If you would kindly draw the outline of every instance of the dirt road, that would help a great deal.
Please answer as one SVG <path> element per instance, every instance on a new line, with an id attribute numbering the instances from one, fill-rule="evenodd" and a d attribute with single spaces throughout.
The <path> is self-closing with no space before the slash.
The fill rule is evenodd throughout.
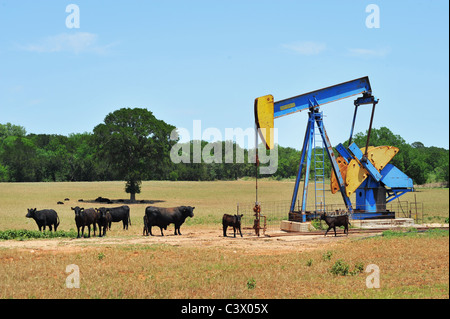
<path id="1" fill-rule="evenodd" d="M 238 236 L 234 238 L 232 232 L 227 233 L 229 237 L 223 237 L 220 230 L 215 227 L 210 228 L 194 228 L 188 229 L 186 228 L 181 236 L 176 236 L 171 232 L 167 231 L 165 236 L 158 235 L 152 236 L 107 236 L 102 238 L 96 237 L 77 239 L 47 239 L 25 240 L 21 241 L 15 240 L 0 241 L 0 248 L 18 249 L 22 250 L 37 251 L 71 252 L 106 246 L 125 245 L 167 245 L 184 247 L 185 246 L 202 248 L 205 247 L 234 249 L 244 251 L 248 254 L 254 254 L 259 255 L 285 253 L 292 251 L 304 251 L 314 249 L 320 247 L 333 245 L 342 241 L 346 241 L 367 236 L 369 234 L 351 234 L 347 236 L 340 234 L 336 237 L 329 235 L 326 237 L 319 235 L 297 235 L 282 236 L 286 234 L 282 232 L 274 233 L 268 233 L 271 237 L 264 236 L 258 237 L 251 230 L 243 231 L 243 237 Z"/>

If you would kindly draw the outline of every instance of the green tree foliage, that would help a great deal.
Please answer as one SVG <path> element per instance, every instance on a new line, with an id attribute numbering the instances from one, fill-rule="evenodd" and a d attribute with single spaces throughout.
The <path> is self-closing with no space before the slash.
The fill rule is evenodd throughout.
<path id="1" fill-rule="evenodd" d="M 185 161 L 175 164 L 173 168 L 173 172 L 172 176 L 176 176 L 178 180 L 193 180 L 197 181 L 206 180 L 231 180 L 246 176 L 255 176 L 255 166 L 252 162 L 251 155 L 247 149 L 243 149 L 239 145 L 232 141 L 225 141 L 210 143 L 203 141 L 194 140 L 186 143 L 179 144 L 179 156 L 185 155 Z"/>
<path id="2" fill-rule="evenodd" d="M 22 182 L 20 181 L 29 182 L 33 182 L 39 180 L 41 168 L 37 149 L 31 140 L 25 137 L 15 136 L 9 136 L 2 140 L 2 145 L 0 155 L 2 165 L 7 168 L 9 177 L 11 181 Z"/>
<path id="3" fill-rule="evenodd" d="M 104 159 L 95 159 L 96 148 L 95 148 L 93 140 L 93 135 L 89 133 L 83 133 L 81 134 L 70 134 L 67 141 L 67 149 L 70 155 L 68 158 L 69 180 L 74 181 L 112 180 L 117 179 L 113 170 L 109 169 Z"/>
<path id="4" fill-rule="evenodd" d="M 1 163 L 0 165 L 0 182 L 6 182 L 10 180 L 9 175 L 8 167 L 4 166 Z"/>
<path id="5" fill-rule="evenodd" d="M 7 124 L 0 124 L 0 140 L 1 140 L 9 136 L 15 136 L 22 137 L 26 136 L 26 131 L 24 127 L 16 125 L 14 125 L 10 123 L 5 123 Z"/>
<path id="6" fill-rule="evenodd" d="M 300 158 L 301 153 L 293 148 L 288 147 L 284 147 L 278 146 L 278 167 L 276 175 L 282 178 L 288 178 L 296 176 L 297 174 Z"/>
<path id="7" fill-rule="evenodd" d="M 41 134 L 26 134 L 25 128 L 8 123 L 4 125 L 0 123 L 0 182 L 18 181 L 86 181 L 125 180 L 127 193 L 139 193 L 142 180 L 190 180 L 194 181 L 211 180 L 232 180 L 247 176 L 255 177 L 254 150 L 243 149 L 233 141 L 225 141 L 210 143 L 203 141 L 192 141 L 178 145 L 178 156 L 184 156 L 184 160 L 179 163 L 172 163 L 169 154 L 174 142 L 168 139 L 174 127 L 155 118 L 152 113 L 144 109 L 122 109 L 109 114 L 105 119 L 105 122 L 96 126 L 93 133 L 70 134 L 69 136 Z M 436 147 L 428 147 L 417 141 L 409 145 L 401 136 L 395 134 L 385 127 L 371 129 L 370 145 L 376 146 L 387 145 L 399 147 L 399 152 L 391 162 L 413 179 L 415 184 L 442 182 L 449 183 L 449 150 Z M 278 146 L 278 169 L 272 177 L 278 179 L 295 177 L 297 173 L 301 152 L 293 148 Z M 361 149 L 366 143 L 366 134 L 358 132 L 353 140 Z M 325 176 L 330 177 L 331 167 L 327 154 L 324 155 Z M 312 179 L 315 163 L 312 155 L 311 174 Z M 317 162 L 317 166 L 324 165 Z"/>
<path id="8" fill-rule="evenodd" d="M 93 142 L 96 147 L 96 155 L 97 159 L 106 161 L 117 173 L 120 178 L 126 181 L 125 191 L 130 194 L 130 199 L 135 201 L 135 194 L 140 192 L 141 181 L 144 179 L 151 179 L 159 175 L 166 177 L 168 174 L 166 167 L 170 166 L 169 153 L 174 141 L 170 141 L 170 133 L 175 127 L 157 119 L 152 113 L 146 109 L 140 108 L 123 108 L 108 114 L 105 118 L 104 123 L 97 125 L 94 129 Z"/>

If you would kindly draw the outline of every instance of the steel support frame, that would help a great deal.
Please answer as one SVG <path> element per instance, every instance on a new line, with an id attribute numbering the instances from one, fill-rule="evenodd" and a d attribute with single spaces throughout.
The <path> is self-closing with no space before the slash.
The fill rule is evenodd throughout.
<path id="1" fill-rule="evenodd" d="M 302 198 L 302 207 L 301 205 L 302 221 L 306 222 L 306 207 L 308 192 L 309 173 L 311 165 L 311 155 L 313 146 L 314 132 L 316 123 L 325 146 L 326 152 L 330 160 L 334 172 L 338 180 L 340 191 L 347 209 L 351 214 L 353 210 L 351 202 L 345 191 L 345 183 L 340 172 L 332 146 L 326 132 L 323 120 L 323 113 L 319 111 L 319 107 L 311 107 L 308 115 L 308 122 L 305 134 L 299 166 L 296 179 L 290 207 L 290 212 L 294 211 L 298 194 L 299 186 L 302 176 L 303 167 L 306 166 Z"/>
<path id="2" fill-rule="evenodd" d="M 409 192 L 413 191 L 409 189 L 394 189 L 390 190 L 387 190 L 387 193 L 388 195 L 386 199 L 386 203 L 389 203 L 403 195 L 408 192 Z"/>

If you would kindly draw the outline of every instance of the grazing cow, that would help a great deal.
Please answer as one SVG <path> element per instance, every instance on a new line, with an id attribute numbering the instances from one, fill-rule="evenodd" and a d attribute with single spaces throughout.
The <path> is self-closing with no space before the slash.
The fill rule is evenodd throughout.
<path id="1" fill-rule="evenodd" d="M 123 223 L 123 229 L 127 229 L 128 231 L 128 224 L 132 225 L 131 224 L 130 214 L 130 210 L 129 206 L 125 205 L 123 206 L 112 208 L 106 208 L 106 211 L 109 212 L 112 218 L 110 222 L 109 223 L 109 229 L 111 229 L 111 223 L 114 222 L 118 222 L 122 221 Z"/>
<path id="2" fill-rule="evenodd" d="M 143 236 L 148 236 L 149 234 L 148 224 L 148 220 L 147 215 L 144 215 L 143 220 L 144 227 L 143 228 Z"/>
<path id="3" fill-rule="evenodd" d="M 195 207 L 187 206 L 182 206 L 170 208 L 163 208 L 151 206 L 148 206 L 145 211 L 145 214 L 147 218 L 147 228 L 149 233 L 153 236 L 151 229 L 152 226 L 156 226 L 160 227 L 161 235 L 164 236 L 163 231 L 163 227 L 166 231 L 168 225 L 172 223 L 175 225 L 175 235 L 181 235 L 180 230 L 181 225 L 182 225 L 187 217 L 194 217 L 193 211 Z"/>
<path id="4" fill-rule="evenodd" d="M 86 225 L 88 228 L 88 237 L 90 237 L 90 227 L 91 223 L 93 225 L 94 235 L 95 236 L 96 229 L 96 225 L 98 222 L 99 215 L 94 208 L 85 209 L 78 206 L 74 207 L 76 208 L 71 207 L 71 209 L 75 211 L 75 220 L 77 228 L 78 234 L 77 238 L 80 238 L 80 227 L 82 231 L 81 237 L 84 237 L 84 229 Z"/>
<path id="5" fill-rule="evenodd" d="M 336 227 L 342 226 L 346 227 L 345 228 L 343 233 L 348 235 L 348 225 L 350 224 L 348 215 L 334 216 L 335 217 L 329 216 L 328 217 L 326 213 L 323 213 L 320 217 L 320 219 L 325 221 L 327 223 L 328 227 L 327 231 L 325 232 L 325 236 L 326 236 L 328 232 L 333 227 L 334 231 L 336 237 Z"/>
<path id="6" fill-rule="evenodd" d="M 37 224 L 40 232 L 42 227 L 43 227 L 44 232 L 47 225 L 48 226 L 50 230 L 51 232 L 52 230 L 52 226 L 54 226 L 54 231 L 57 231 L 57 228 L 60 222 L 59 218 L 55 210 L 51 209 L 46 209 L 37 211 L 36 207 L 33 209 L 28 209 L 28 213 L 26 215 L 27 218 L 33 218 Z"/>
<path id="7" fill-rule="evenodd" d="M 238 229 L 241 236 L 242 238 L 243 236 L 241 230 L 241 218 L 243 214 L 238 215 L 234 215 L 224 214 L 223 217 L 222 221 L 223 227 L 223 236 L 227 238 L 226 231 L 228 227 L 228 226 L 233 227 L 234 235 L 235 238 L 236 236 L 236 229 Z"/>
<path id="8" fill-rule="evenodd" d="M 97 221 L 99 228 L 99 237 L 105 236 L 106 234 L 106 230 L 110 224 L 112 220 L 112 217 L 109 211 L 106 210 L 108 209 L 104 207 L 100 207 L 98 210 L 96 207 L 95 211 L 96 210 L 98 214 L 98 221 Z M 102 227 L 103 229 L 103 235 L 102 232 Z"/>

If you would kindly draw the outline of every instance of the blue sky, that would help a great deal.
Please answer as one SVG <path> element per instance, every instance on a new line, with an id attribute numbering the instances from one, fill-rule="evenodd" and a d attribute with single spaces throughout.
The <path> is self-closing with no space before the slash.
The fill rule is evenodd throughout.
<path id="1" fill-rule="evenodd" d="M 380 100 L 375 113 L 373 127 L 386 126 L 409 142 L 421 141 L 427 146 L 449 147 L 449 34 L 448 1 L 334 1 L 259 1 L 253 0 L 167 1 L 60 1 L 0 0 L 0 123 L 9 122 L 24 126 L 28 133 L 63 134 L 89 132 L 110 112 L 123 107 L 147 107 L 156 117 L 173 125 L 193 131 L 193 120 L 202 120 L 202 130 L 213 126 L 225 135 L 225 128 L 253 128 L 253 101 L 257 97 L 271 93 L 278 100 L 368 75 L 375 95 Z M 353 111 L 353 98 L 323 106 L 325 126 L 333 146 L 348 139 Z M 275 120 L 280 145 L 301 148 L 308 113 L 302 112 Z M 73 3 L 80 7 L 80 28 L 66 28 L 66 6 Z M 380 28 L 366 28 L 366 6 L 372 3 L 380 8 Z M 369 125 L 370 107 L 360 107 L 355 132 L 365 131 Z"/>

